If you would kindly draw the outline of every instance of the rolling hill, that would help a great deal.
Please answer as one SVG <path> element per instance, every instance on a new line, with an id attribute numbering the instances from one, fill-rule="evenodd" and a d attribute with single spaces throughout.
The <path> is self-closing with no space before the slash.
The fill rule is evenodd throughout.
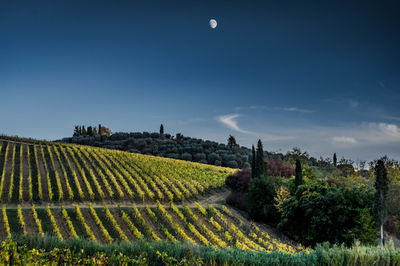
<path id="1" fill-rule="evenodd" d="M 53 143 L 46 142 L 2 139 L 0 143 L 0 199 L 3 204 L 0 219 L 0 239 L 18 235 L 54 235 L 64 240 L 78 238 L 93 240 L 100 243 L 109 243 L 122 241 L 133 242 L 141 239 L 153 241 L 165 240 L 186 242 L 219 248 L 235 247 L 244 250 L 253 250 L 268 251 L 277 250 L 293 253 L 303 249 L 303 247 L 281 236 L 269 227 L 250 222 L 235 210 L 223 205 L 227 190 L 224 185 L 226 177 L 237 170 L 233 169 L 184 161 L 80 145 Z"/>

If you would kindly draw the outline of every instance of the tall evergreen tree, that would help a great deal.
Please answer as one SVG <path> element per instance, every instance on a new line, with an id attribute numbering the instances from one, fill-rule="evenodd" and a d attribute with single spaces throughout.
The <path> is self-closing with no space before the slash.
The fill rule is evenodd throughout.
<path id="1" fill-rule="evenodd" d="M 376 177 L 374 186 L 376 190 L 375 195 L 375 214 L 377 221 L 380 226 L 380 240 L 381 250 L 383 250 L 383 226 L 387 213 L 388 192 L 389 188 L 389 181 L 387 175 L 387 171 L 383 160 L 378 160 L 378 161 L 375 167 L 375 177 Z"/>
<path id="2" fill-rule="evenodd" d="M 79 136 L 80 134 L 80 130 L 78 125 L 75 125 L 74 127 L 74 131 L 73 136 Z"/>
<path id="3" fill-rule="evenodd" d="M 160 135 L 163 135 L 164 133 L 164 127 L 162 123 L 160 126 L 160 130 L 159 131 Z"/>
<path id="4" fill-rule="evenodd" d="M 263 146 L 261 141 L 259 138 L 257 145 L 257 149 L 256 162 L 257 176 L 255 177 L 259 177 L 267 174 L 267 168 L 266 163 L 264 160 L 264 155 Z"/>
<path id="5" fill-rule="evenodd" d="M 337 165 L 337 157 L 336 153 L 334 153 L 333 158 L 333 163 L 336 167 Z"/>
<path id="6" fill-rule="evenodd" d="M 253 144 L 252 147 L 252 159 L 251 164 L 252 174 L 252 178 L 255 178 L 257 175 L 256 157 L 256 154 L 255 149 Z"/>
<path id="7" fill-rule="evenodd" d="M 87 135 L 89 136 L 93 136 L 93 130 L 92 126 L 88 126 L 87 131 Z"/>
<path id="8" fill-rule="evenodd" d="M 302 185 L 303 183 L 302 167 L 301 164 L 300 160 L 296 160 L 295 177 L 295 190 L 297 190 L 298 186 Z"/>
<path id="9" fill-rule="evenodd" d="M 100 123 L 98 126 L 98 134 L 101 135 L 102 135 L 102 127 Z"/>
<path id="10" fill-rule="evenodd" d="M 230 135 L 229 134 L 228 142 L 228 146 L 231 148 L 235 147 L 236 146 L 237 146 L 236 140 L 234 136 Z"/>

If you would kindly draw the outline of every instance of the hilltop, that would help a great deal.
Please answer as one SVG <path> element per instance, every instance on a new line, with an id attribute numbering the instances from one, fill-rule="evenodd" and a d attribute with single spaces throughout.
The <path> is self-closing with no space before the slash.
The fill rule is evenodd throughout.
<path id="1" fill-rule="evenodd" d="M 126 133 L 122 132 L 118 132 L 110 135 L 98 135 L 94 136 L 86 135 L 79 135 L 62 139 L 61 142 L 66 143 L 70 143 L 81 144 L 104 148 L 121 150 L 130 152 L 184 160 L 219 166 L 224 166 L 234 168 L 242 168 L 248 166 L 248 161 L 251 150 L 245 147 L 237 145 L 228 145 L 212 141 L 184 136 L 179 133 L 174 136 L 166 134 L 143 132 Z"/>

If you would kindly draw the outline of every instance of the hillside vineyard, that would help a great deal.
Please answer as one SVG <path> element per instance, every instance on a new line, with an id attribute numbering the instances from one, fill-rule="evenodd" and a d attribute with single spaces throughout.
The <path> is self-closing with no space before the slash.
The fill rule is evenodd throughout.
<path id="1" fill-rule="evenodd" d="M 283 241 L 278 237 L 247 221 L 235 211 L 217 203 L 210 204 L 208 197 L 223 187 L 227 175 L 234 173 L 234 169 L 213 166 L 177 160 L 84 146 L 53 143 L 38 143 L 18 142 L 2 140 L 0 144 L 0 197 L 2 204 L 0 219 L 0 238 L 33 234 L 42 236 L 53 235 L 63 240 L 74 238 L 82 238 L 103 243 L 111 243 L 115 241 L 136 241 L 140 239 L 155 241 L 165 240 L 187 242 L 220 248 L 234 247 L 244 250 L 256 250 L 269 252 L 275 250 L 293 253 L 304 248 L 289 241 Z"/>
<path id="2" fill-rule="evenodd" d="M 227 175 L 233 173 L 234 169 L 217 167 L 195 163 L 118 151 L 74 145 L 20 143 L 11 141 L 0 141 L 0 168 L 1 172 L 0 193 L 1 203 L 22 202 L 100 201 L 104 200 L 141 202 L 158 200 L 162 202 L 172 201 L 182 201 L 191 197 L 204 193 L 208 190 L 222 186 Z"/>

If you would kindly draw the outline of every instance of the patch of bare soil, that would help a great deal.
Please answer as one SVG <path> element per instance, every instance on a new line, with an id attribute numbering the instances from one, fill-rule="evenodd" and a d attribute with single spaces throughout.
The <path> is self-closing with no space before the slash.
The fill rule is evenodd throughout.
<path id="1" fill-rule="evenodd" d="M 52 209 L 52 213 L 60 230 L 61 234 L 65 240 L 66 239 L 71 238 L 70 231 L 66 222 L 62 216 L 61 209 Z"/>
<path id="2" fill-rule="evenodd" d="M 55 168 L 53 170 L 58 173 L 62 189 L 64 199 L 68 199 L 68 192 L 65 180 L 65 178 L 60 165 L 56 154 L 54 151 L 55 146 L 50 146 L 50 149 L 51 155 L 53 159 Z M 50 167 L 52 167 L 53 168 L 51 164 Z M 47 147 L 46 148 L 47 150 Z"/>
<path id="3" fill-rule="evenodd" d="M 110 209 L 110 211 L 112 214 L 117 223 L 120 227 L 122 231 L 123 231 L 130 241 L 133 241 L 137 239 L 133 236 L 133 235 L 120 216 L 118 210 L 116 209 Z"/>
<path id="4" fill-rule="evenodd" d="M 26 227 L 26 230 L 28 234 L 35 234 L 39 233 L 36 223 L 33 217 L 32 211 L 30 209 L 27 209 L 23 210 L 23 216 Z"/>
<path id="5" fill-rule="evenodd" d="M 75 172 L 77 176 L 78 181 L 83 193 L 85 199 L 89 199 L 89 195 L 85 182 L 84 182 L 80 173 L 76 166 L 74 161 L 69 153 L 66 149 L 67 148 L 63 148 L 63 150 L 67 156 L 68 159 L 71 165 L 72 169 L 70 169 L 71 172 Z M 74 195 L 74 196 L 77 200 L 79 197 L 79 195 Z M 68 167 L 68 164 L 66 164 L 66 167 Z M 70 183 L 72 187 L 73 184 Z M 60 150 L 61 154 L 64 154 L 61 152 Z"/>
<path id="6" fill-rule="evenodd" d="M 146 223 L 155 233 L 159 238 L 164 240 L 166 239 L 165 235 L 160 229 L 159 224 L 155 224 L 149 216 L 145 208 L 138 208 L 142 216 Z M 144 234 L 150 239 L 152 239 L 150 235 L 149 237 L 145 232 L 141 232 Z"/>
<path id="7" fill-rule="evenodd" d="M 172 218 L 174 224 L 178 224 L 181 229 L 192 239 L 197 242 L 199 242 L 196 236 L 187 229 L 185 225 L 175 212 L 170 208 L 165 206 L 166 207 L 164 207 Z"/>
<path id="8" fill-rule="evenodd" d="M 36 147 L 37 153 L 38 163 L 37 167 L 39 172 L 40 172 L 42 192 L 42 201 L 50 201 L 49 194 L 49 188 L 47 182 L 45 167 L 44 167 L 42 154 L 41 151 L 40 146 L 38 146 Z M 38 178 L 36 177 L 38 176 L 34 177 L 32 178 Z"/>
<path id="9" fill-rule="evenodd" d="M 3 212 L 1 209 L 0 224 L 0 239 L 5 239 L 7 237 L 6 232 L 6 231 L 3 219 Z"/>
<path id="10" fill-rule="evenodd" d="M 102 243 L 106 243 L 105 239 L 100 231 L 100 229 L 98 225 L 96 224 L 94 219 L 91 214 L 89 209 L 83 208 L 81 208 L 81 211 L 85 220 L 87 225 L 90 227 L 96 238 L 96 240 Z"/>
<path id="11" fill-rule="evenodd" d="M 23 168 L 23 180 L 22 184 L 23 192 L 23 201 L 29 201 L 29 182 L 28 178 L 29 174 L 29 167 L 27 153 L 29 146 L 30 145 L 26 144 L 24 145 L 23 146 L 23 162 L 22 160 Z"/>

